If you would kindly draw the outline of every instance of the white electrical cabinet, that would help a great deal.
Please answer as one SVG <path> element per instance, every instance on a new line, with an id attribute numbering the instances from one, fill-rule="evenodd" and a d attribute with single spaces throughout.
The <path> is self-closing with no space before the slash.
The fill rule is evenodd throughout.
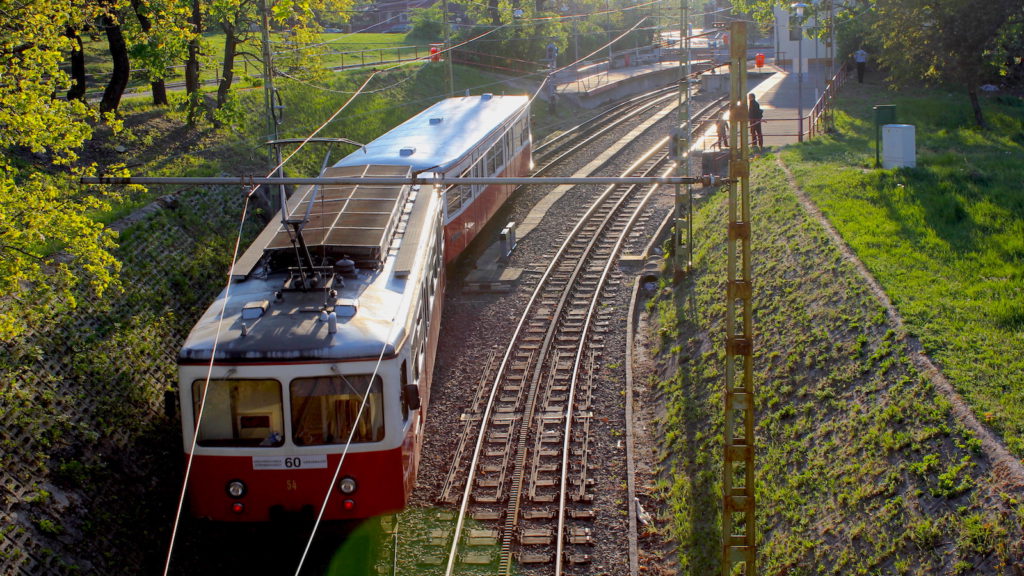
<path id="1" fill-rule="evenodd" d="M 916 167 L 915 131 L 915 126 L 906 124 L 889 124 L 882 127 L 882 166 L 886 169 L 902 167 Z"/>

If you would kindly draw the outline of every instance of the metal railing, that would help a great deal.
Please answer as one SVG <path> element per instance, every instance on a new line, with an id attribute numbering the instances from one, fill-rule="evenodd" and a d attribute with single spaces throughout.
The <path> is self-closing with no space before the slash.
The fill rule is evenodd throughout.
<path id="1" fill-rule="evenodd" d="M 820 133 L 833 130 L 834 119 L 834 104 L 840 88 L 844 85 L 849 74 L 849 66 L 844 62 L 837 72 L 826 84 L 825 89 L 807 117 L 800 119 L 800 133 L 806 133 L 809 140 Z M 807 131 L 804 132 L 804 121 L 807 121 Z"/>

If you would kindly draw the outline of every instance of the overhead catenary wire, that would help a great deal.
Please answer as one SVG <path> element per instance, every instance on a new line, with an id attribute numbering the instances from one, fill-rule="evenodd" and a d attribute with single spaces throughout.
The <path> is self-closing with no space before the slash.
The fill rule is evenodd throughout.
<path id="1" fill-rule="evenodd" d="M 215 337 L 191 444 L 170 541 L 163 572 L 164 576 L 168 576 L 179 529 L 189 478 L 191 473 L 203 415 L 212 376 L 218 341 Z M 313 138 L 329 124 L 361 94 L 365 93 L 370 82 L 381 70 L 375 70 L 341 107 L 308 136 L 270 171 L 267 178 L 274 174 L 292 158 Z M 300 571 L 310 549 L 328 502 L 353 436 L 355 428 L 353 428 L 342 454 L 314 526 L 296 572 Z M 531 104 L 550 80 L 552 74 L 562 71 L 603 50 L 640 26 L 648 18 L 643 18 L 632 27 L 589 54 L 567 65 L 548 73 L 530 99 Z M 231 271 L 236 265 L 240 249 L 244 226 L 248 213 L 250 200 L 257 188 L 254 180 L 246 186 L 249 190 L 245 197 L 237 236 L 233 252 Z M 475 37 L 444 49 L 442 52 L 449 52 L 511 25 L 506 24 L 487 31 Z M 218 320 L 218 339 L 226 310 L 222 307 Z M 229 295 L 232 285 L 232 276 L 229 272 L 224 294 Z M 567 18 L 572 16 L 537 17 L 531 20 L 560 19 Z M 368 397 L 366 393 L 361 404 L 358 419 L 362 415 Z M 378 371 L 381 359 L 374 371 L 374 378 Z M 281 206 L 283 212 L 287 210 L 287 206 Z M 397 66 L 384 69 L 389 70 Z"/>
<path id="2" fill-rule="evenodd" d="M 163 575 L 168 576 L 175 544 L 176 543 L 189 480 L 194 460 L 195 449 L 198 442 L 200 427 L 205 408 L 218 345 L 226 309 L 226 305 L 221 308 L 218 317 L 217 336 L 214 340 L 211 350 L 210 361 L 208 365 L 201 400 L 187 460 L 185 472 L 180 493 L 164 568 Z M 238 232 L 234 246 L 232 260 L 232 270 L 237 260 L 250 199 L 251 193 L 245 196 Z M 225 300 L 229 294 L 232 284 L 232 276 L 229 272 L 225 292 Z M 251 184 L 251 188 L 256 189 Z"/>

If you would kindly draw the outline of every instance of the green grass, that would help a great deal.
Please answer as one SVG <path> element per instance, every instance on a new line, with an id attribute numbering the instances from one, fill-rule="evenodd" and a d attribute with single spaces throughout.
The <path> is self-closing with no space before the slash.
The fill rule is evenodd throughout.
<path id="1" fill-rule="evenodd" d="M 803 211 L 771 156 L 755 161 L 752 174 L 755 383 L 757 394 L 757 472 L 759 571 L 764 574 L 946 574 L 965 561 L 981 573 L 993 573 L 1020 558 L 1022 550 L 1012 548 L 1022 529 L 1014 504 L 995 506 L 988 495 L 999 489 L 980 454 L 980 442 L 954 419 L 949 402 L 912 365 L 908 351 L 877 301 L 820 226 Z M 724 376 L 725 194 L 718 194 L 702 207 L 695 216 L 695 270 L 684 286 L 662 291 L 649 309 L 658 316 L 661 345 L 666 361 L 677 366 L 659 385 L 668 410 L 659 432 L 663 437 L 659 488 L 669 503 L 671 532 L 677 547 L 681 575 L 718 573 L 720 552 L 722 389 Z"/>
<path id="2" fill-rule="evenodd" d="M 997 431 L 1014 454 L 1024 457 L 1024 356 L 1010 351 L 1024 350 L 1024 196 L 1020 195 L 1024 172 L 1024 102 L 1009 97 L 984 99 L 983 106 L 993 130 L 977 130 L 965 95 L 917 89 L 912 96 L 881 92 L 877 87 L 854 85 L 841 95 L 837 117 L 838 134 L 782 151 L 782 157 L 805 189 L 881 283 L 915 335 L 980 418 Z M 874 148 L 871 104 L 896 104 L 898 121 L 916 126 L 917 168 L 896 170 L 873 169 Z"/>
<path id="3" fill-rule="evenodd" d="M 998 573 L 1021 561 L 1024 507 L 993 474 L 981 452 L 981 442 L 952 416 L 951 405 L 912 364 L 909 351 L 877 300 L 817 223 L 800 206 L 773 155 L 754 161 L 752 172 L 755 359 L 759 570 L 766 574 L 877 574 Z M 976 131 L 964 96 L 916 91 L 912 98 L 853 85 L 845 91 L 837 118 L 839 133 L 779 152 L 798 180 L 879 279 L 921 341 L 981 417 L 1000 432 L 1017 455 L 1021 454 L 1024 369 L 1021 314 L 1024 304 L 1021 268 L 1024 206 L 1019 188 L 1024 176 L 1024 106 L 1012 99 L 984 102 L 993 132 Z M 659 348 L 672 367 L 659 385 L 666 402 L 658 491 L 667 499 L 682 575 L 719 572 L 721 491 L 722 387 L 724 372 L 725 197 L 715 195 L 695 214 L 694 272 L 683 286 L 664 291 L 647 307 L 658 319 Z M 917 126 L 918 169 L 874 170 L 872 104 L 897 104 L 899 121 Z"/>
<path id="4" fill-rule="evenodd" d="M 309 49 L 321 55 L 323 66 L 328 67 L 361 65 L 370 66 L 378 63 L 429 55 L 429 45 L 413 45 L 406 42 L 403 34 L 362 33 L 352 34 L 321 34 L 321 43 Z M 107 43 L 101 35 L 91 38 L 83 38 L 87 72 L 90 76 L 87 92 L 91 95 L 101 95 L 112 70 L 112 64 Z M 212 82 L 217 80 L 223 59 L 224 33 L 209 32 L 204 34 L 200 78 L 204 82 Z M 235 60 L 236 82 L 240 85 L 255 85 L 259 83 L 258 77 L 262 75 L 262 63 L 239 56 Z M 149 91 L 148 81 L 142 73 L 134 73 L 129 84 L 128 91 Z M 170 70 L 166 79 L 168 83 L 184 82 L 183 62 Z M 285 60 L 289 55 L 285 47 L 278 47 L 277 59 Z M 249 52 L 259 52 L 258 44 L 242 48 Z M 272 40 L 281 41 L 280 35 L 273 35 Z M 142 67 L 133 62 L 133 69 Z"/>

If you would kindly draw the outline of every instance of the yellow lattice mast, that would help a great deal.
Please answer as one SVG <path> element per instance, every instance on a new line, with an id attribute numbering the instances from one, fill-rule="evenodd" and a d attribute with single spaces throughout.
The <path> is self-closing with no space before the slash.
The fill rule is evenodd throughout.
<path id="1" fill-rule="evenodd" d="M 724 433 L 722 538 L 722 576 L 730 576 L 738 573 L 748 576 L 756 574 L 755 483 L 754 478 L 754 425 L 755 405 L 752 362 L 753 355 L 751 257 L 751 218 L 749 184 L 749 123 L 746 90 L 746 69 L 747 36 L 745 22 L 731 22 L 730 27 L 730 146 L 728 218 L 726 341 L 726 375 Z"/>

